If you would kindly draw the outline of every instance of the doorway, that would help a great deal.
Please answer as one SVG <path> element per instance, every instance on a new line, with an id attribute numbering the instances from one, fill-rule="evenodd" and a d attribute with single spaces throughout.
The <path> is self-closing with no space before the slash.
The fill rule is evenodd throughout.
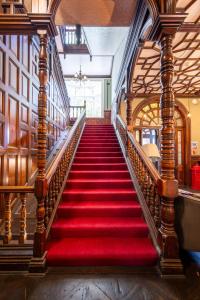
<path id="1" fill-rule="evenodd" d="M 157 144 L 159 150 L 160 148 L 161 124 L 159 101 L 152 100 L 151 102 L 144 100 L 137 106 L 133 114 L 133 123 L 134 133 L 137 141 L 142 145 L 149 143 Z M 180 185 L 189 184 L 188 168 L 188 164 L 190 153 L 190 143 L 187 151 L 186 151 L 188 140 L 187 135 L 188 137 L 187 130 L 186 117 L 182 108 L 177 104 L 175 108 L 174 120 L 175 122 L 175 158 L 176 164 L 175 171 L 175 175 Z"/>

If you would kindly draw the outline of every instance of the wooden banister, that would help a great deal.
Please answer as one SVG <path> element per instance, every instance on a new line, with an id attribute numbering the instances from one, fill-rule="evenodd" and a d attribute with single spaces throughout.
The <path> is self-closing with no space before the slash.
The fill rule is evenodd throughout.
<path id="1" fill-rule="evenodd" d="M 161 179 L 160 175 L 158 171 L 152 163 L 150 159 L 149 159 L 140 145 L 136 140 L 134 136 L 129 132 L 128 133 L 128 137 L 130 141 L 135 148 L 137 152 L 140 157 L 140 158 L 144 163 L 145 165 L 152 177 L 155 182 L 159 182 L 157 181 Z"/>
<path id="2" fill-rule="evenodd" d="M 163 179 L 148 157 L 146 155 L 142 148 L 135 138 L 127 129 L 126 125 L 118 114 L 116 120 L 116 131 L 125 157 L 129 167 L 129 170 L 134 181 L 135 187 L 136 188 L 139 200 L 143 209 L 144 215 L 147 222 L 148 223 L 153 241 L 160 254 L 161 271 L 165 273 L 166 266 L 163 271 L 161 262 L 162 262 L 165 255 L 165 251 L 166 246 L 165 242 L 166 236 L 163 230 L 163 222 L 165 225 L 166 214 L 163 213 L 163 208 L 168 202 L 173 203 L 177 195 L 176 190 L 170 180 Z M 170 266 L 170 272 L 173 273 L 180 272 L 179 260 L 178 258 L 173 262 L 177 249 L 177 247 L 174 248 L 174 240 L 172 239 L 170 244 L 167 245 L 169 250 L 167 259 Z M 172 209 L 171 216 L 171 225 L 170 230 L 174 232 L 174 237 L 176 237 L 174 219 L 174 214 Z M 168 218 L 170 218 L 168 211 Z"/>

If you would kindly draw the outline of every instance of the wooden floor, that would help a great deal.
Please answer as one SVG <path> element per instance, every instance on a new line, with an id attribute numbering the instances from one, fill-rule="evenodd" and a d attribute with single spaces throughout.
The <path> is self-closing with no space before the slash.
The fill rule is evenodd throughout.
<path id="1" fill-rule="evenodd" d="M 50 272 L 44 276 L 16 275 L 0 275 L 0 299 L 3 300 L 56 300 L 162 300 L 160 299 L 173 300 L 177 299 L 184 300 L 200 300 L 200 278 L 197 273 L 190 274 L 186 279 L 162 279 L 158 276 L 154 274 L 135 274 L 121 275 L 117 274 L 113 275 L 109 274 L 105 275 L 70 275 L 63 272 L 53 271 L 55 272 Z"/>

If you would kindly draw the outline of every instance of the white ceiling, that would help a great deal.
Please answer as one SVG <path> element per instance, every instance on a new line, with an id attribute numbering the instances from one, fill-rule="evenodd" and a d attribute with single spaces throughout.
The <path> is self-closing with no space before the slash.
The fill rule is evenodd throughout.
<path id="1" fill-rule="evenodd" d="M 128 31 L 129 27 L 84 27 L 84 31 L 89 45 L 92 53 L 92 55 L 112 55 L 114 56 L 118 48 L 125 36 L 127 36 Z"/>
<path id="2" fill-rule="evenodd" d="M 64 58 L 64 54 L 60 55 L 61 63 L 63 70 L 63 74 L 67 76 L 73 75 L 80 70 L 80 64 L 81 66 L 82 72 L 84 75 L 91 76 L 110 76 L 111 72 L 112 64 L 112 57 L 110 56 L 100 57 L 102 56 L 96 56 L 92 58 L 91 62 L 90 59 L 89 55 L 67 55 L 65 59 Z"/>
<path id="3" fill-rule="evenodd" d="M 61 62 L 63 70 L 64 75 L 69 76 L 74 74 L 79 71 L 81 64 L 83 73 L 89 76 L 111 76 L 112 70 L 113 57 L 122 43 L 126 43 L 129 27 L 83 27 L 88 43 L 92 56 L 92 61 L 90 61 L 89 55 L 66 55 L 65 60 L 63 54 L 60 54 Z"/>

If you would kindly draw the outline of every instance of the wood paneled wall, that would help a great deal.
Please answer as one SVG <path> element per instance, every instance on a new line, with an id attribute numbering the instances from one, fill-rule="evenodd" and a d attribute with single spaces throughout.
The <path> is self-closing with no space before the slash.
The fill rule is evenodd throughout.
<path id="1" fill-rule="evenodd" d="M 37 165 L 37 137 L 38 115 L 38 93 L 39 89 L 38 70 L 38 65 L 39 45 L 37 37 L 31 38 L 27 36 L 0 36 L 0 185 L 24 185 L 36 169 Z M 55 142 L 60 136 L 69 121 L 69 102 L 56 48 L 54 41 L 50 42 L 48 52 L 48 84 L 47 88 L 48 98 L 47 118 L 48 126 L 48 150 L 50 151 Z"/>

